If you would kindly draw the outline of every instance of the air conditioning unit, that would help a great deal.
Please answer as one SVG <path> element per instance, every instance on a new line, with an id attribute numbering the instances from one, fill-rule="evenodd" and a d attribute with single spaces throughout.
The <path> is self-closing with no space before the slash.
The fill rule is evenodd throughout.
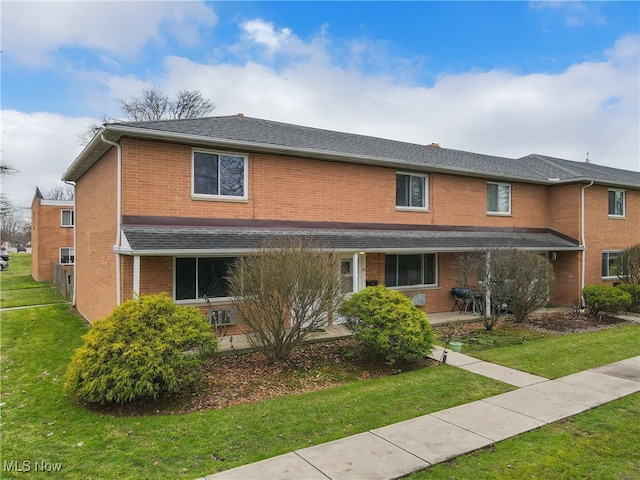
<path id="1" fill-rule="evenodd" d="M 219 310 L 210 310 L 208 314 L 209 320 L 210 323 L 215 326 L 220 326 L 235 325 L 237 322 L 237 312 L 233 309 L 221 309 Z"/>

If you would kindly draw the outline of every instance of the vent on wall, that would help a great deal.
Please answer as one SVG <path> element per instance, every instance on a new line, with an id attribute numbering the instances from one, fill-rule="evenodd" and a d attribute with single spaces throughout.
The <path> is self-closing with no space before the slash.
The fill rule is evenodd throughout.
<path id="1" fill-rule="evenodd" d="M 210 310 L 208 314 L 209 321 L 212 325 L 217 326 L 235 325 L 237 322 L 237 312 L 233 309 L 222 309 L 218 310 Z"/>

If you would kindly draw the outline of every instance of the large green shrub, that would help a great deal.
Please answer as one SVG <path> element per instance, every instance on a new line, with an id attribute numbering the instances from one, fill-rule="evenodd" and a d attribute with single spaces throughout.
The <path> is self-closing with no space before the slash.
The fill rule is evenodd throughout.
<path id="1" fill-rule="evenodd" d="M 106 319 L 96 322 L 85 336 L 83 345 L 75 351 L 66 373 L 66 390 L 80 400 L 92 403 L 124 403 L 143 398 L 156 399 L 159 395 L 178 391 L 197 379 L 198 366 L 217 350 L 217 342 L 205 317 L 194 307 L 177 306 L 166 294 L 143 295 L 137 299 L 128 301 L 116 308 Z"/>
<path id="2" fill-rule="evenodd" d="M 631 295 L 631 307 L 640 307 L 640 284 L 624 283 L 619 285 L 616 287 Z"/>
<path id="3" fill-rule="evenodd" d="M 383 286 L 367 288 L 354 294 L 340 305 L 339 313 L 347 319 L 347 324 L 354 334 L 354 338 L 359 342 L 363 351 L 371 356 L 384 358 L 390 365 L 402 361 L 409 361 L 423 358 L 431 352 L 434 344 L 434 335 L 425 314 L 412 304 L 411 300 L 399 292 L 390 290 Z"/>
<path id="4" fill-rule="evenodd" d="M 584 287 L 583 292 L 585 303 L 590 313 L 595 315 L 602 311 L 612 313 L 616 313 L 621 311 L 628 310 L 631 305 L 632 299 L 630 294 L 619 288 L 606 285 L 591 285 Z"/>

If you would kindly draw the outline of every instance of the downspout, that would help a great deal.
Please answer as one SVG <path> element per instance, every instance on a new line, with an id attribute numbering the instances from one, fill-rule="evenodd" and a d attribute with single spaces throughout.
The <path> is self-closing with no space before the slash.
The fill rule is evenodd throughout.
<path id="1" fill-rule="evenodd" d="M 121 145 L 106 139 L 103 133 L 101 136 L 101 141 L 117 148 L 117 211 L 116 215 L 117 219 L 117 224 L 116 242 L 114 248 L 116 255 L 116 306 L 121 305 L 121 277 L 120 256 L 119 249 L 121 245 L 121 221 L 122 199 L 122 152 Z"/>
<path id="2" fill-rule="evenodd" d="M 68 181 L 64 181 L 65 184 L 72 186 L 74 190 L 73 199 L 73 241 L 74 253 L 73 276 L 73 287 L 72 302 L 72 306 L 76 306 L 77 273 L 76 270 L 76 260 L 75 258 L 77 254 L 76 246 L 77 240 L 77 228 L 76 224 L 77 220 L 76 197 L 75 189 L 76 185 L 75 182 Z"/>
<path id="3" fill-rule="evenodd" d="M 586 276 L 586 250 L 585 217 L 585 190 L 594 184 L 593 179 L 589 184 L 582 186 L 581 191 L 581 237 L 582 253 L 581 276 L 581 280 L 580 297 L 584 303 L 582 295 L 585 286 Z"/>

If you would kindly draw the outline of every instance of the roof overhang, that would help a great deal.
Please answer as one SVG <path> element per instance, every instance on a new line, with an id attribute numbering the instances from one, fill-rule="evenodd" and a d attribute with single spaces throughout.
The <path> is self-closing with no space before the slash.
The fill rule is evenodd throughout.
<path id="1" fill-rule="evenodd" d="M 458 166 L 454 168 L 390 158 L 317 149 L 231 139 L 220 137 L 190 134 L 150 129 L 117 124 L 105 124 L 95 135 L 63 175 L 62 181 L 76 181 L 112 147 L 101 140 L 101 136 L 112 142 L 117 142 L 124 137 L 137 138 L 205 147 L 228 149 L 250 153 L 267 153 L 291 156 L 297 156 L 321 160 L 352 163 L 446 174 L 483 178 L 489 174 Z M 585 177 L 536 179 L 526 176 L 509 175 L 490 173 L 491 179 L 550 185 L 577 183 L 589 183 L 595 179 Z M 613 186 L 629 186 L 621 184 Z"/>
<path id="2" fill-rule="evenodd" d="M 429 229 L 416 226 L 392 227 L 381 225 L 378 229 L 368 225 L 361 228 L 343 228 L 333 225 L 313 228 L 300 225 L 283 226 L 241 225 L 143 225 L 125 224 L 122 228 L 122 245 L 118 250 L 119 254 L 141 256 L 182 256 L 239 255 L 260 250 L 271 241 L 281 238 L 299 237 L 309 240 L 320 248 L 338 252 L 391 253 L 424 252 L 431 253 L 486 251 L 492 249 L 511 248 L 535 251 L 580 251 L 584 248 L 575 240 L 548 229 L 483 229 L 479 230 L 448 228 Z"/>

